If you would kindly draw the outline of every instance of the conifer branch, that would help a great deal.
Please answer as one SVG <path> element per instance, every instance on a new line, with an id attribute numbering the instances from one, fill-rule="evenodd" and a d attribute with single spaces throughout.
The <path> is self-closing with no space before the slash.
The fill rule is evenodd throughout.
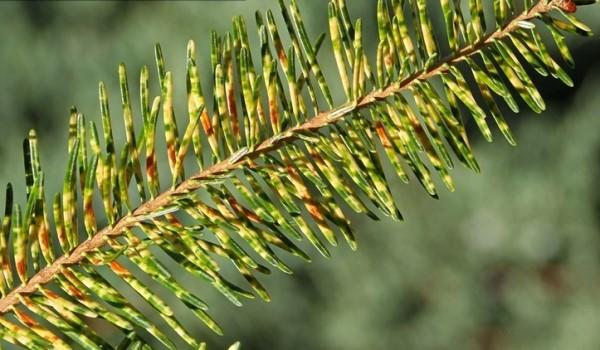
<path id="1" fill-rule="evenodd" d="M 117 349 L 150 349 L 134 328 L 142 328 L 171 350 L 177 348 L 168 336 L 134 306 L 95 269 L 103 265 L 147 302 L 182 340 L 197 350 L 206 347 L 180 323 L 170 306 L 119 261 L 129 261 L 176 296 L 206 326 L 220 335 L 223 331 L 208 313 L 208 305 L 181 285 L 150 248 L 157 248 L 190 274 L 210 284 L 232 303 L 240 307 L 242 298 L 271 298 L 254 274 L 271 272 L 264 262 L 286 273 L 292 272 L 273 247 L 310 262 L 310 257 L 292 241 L 306 239 L 325 257 L 331 255 L 324 242 L 337 247 L 339 232 L 353 250 L 357 247 L 351 224 L 340 204 L 375 219 L 385 216 L 402 219 L 383 168 L 390 166 L 405 184 L 412 173 L 428 194 L 437 198 L 434 172 L 451 192 L 455 187 L 449 172 L 457 161 L 475 171 L 480 171 L 467 136 L 463 115 L 471 116 L 486 140 L 493 140 L 488 121 L 492 118 L 509 143 L 516 144 L 496 100 L 502 99 L 513 112 L 520 111 L 514 93 L 535 112 L 542 112 L 546 105 L 525 67 L 525 63 L 541 76 L 551 76 L 572 87 L 573 81 L 550 54 L 536 26 L 548 29 L 565 63 L 574 63 L 563 33 L 591 36 L 591 30 L 572 15 L 579 5 L 595 4 L 595 0 L 523 0 L 524 11 L 512 0 L 492 0 L 496 27 L 489 33 L 482 0 L 469 0 L 467 11 L 460 1 L 440 0 L 449 52 L 442 58 L 426 0 L 377 0 L 378 45 L 375 65 L 369 62 L 363 48 L 362 20 L 351 21 L 345 0 L 328 1 L 329 35 L 346 103 L 336 106 L 317 57 L 326 34 L 311 42 L 296 0 L 278 0 L 291 46 L 286 52 L 273 12 L 255 14 L 260 43 L 260 66 L 256 67 L 244 18 L 235 17 L 231 33 L 211 35 L 212 111 L 203 92 L 193 40 L 188 43 L 186 75 L 188 124 L 180 136 L 173 104 L 173 76 L 166 69 L 160 46 L 155 51 L 161 94 L 150 103 L 148 67 L 143 67 L 140 74 L 141 132 L 136 135 L 125 66 L 121 64 L 118 71 L 126 144 L 116 148 L 106 86 L 100 82 L 99 91 L 104 150 L 94 122 L 88 124 L 73 106 L 69 122 L 68 159 L 62 190 L 56 194 L 48 211 L 35 131 L 31 131 L 24 144 L 27 203 L 23 210 L 13 202 L 12 185 L 7 185 L 5 213 L 0 229 L 0 339 L 36 350 L 49 348 L 72 349 L 60 336 L 67 337 L 87 349 L 112 348 L 75 314 L 103 318 L 125 334 Z M 171 187 L 161 193 L 156 152 L 157 121 L 161 106 Z M 233 263 L 251 291 L 223 277 L 216 256 Z M 103 213 L 93 207 L 98 192 L 108 226 L 98 230 L 97 217 Z M 193 152 L 199 170 L 186 177 L 185 158 Z M 28 315 L 34 314 L 56 326 L 56 331 L 38 323 Z M 320 92 L 328 107 L 322 107 L 316 92 Z M 470 86 L 465 75 L 470 74 L 476 83 Z M 251 254 L 237 240 L 247 243 Z M 50 227 L 49 210 L 55 221 Z"/>

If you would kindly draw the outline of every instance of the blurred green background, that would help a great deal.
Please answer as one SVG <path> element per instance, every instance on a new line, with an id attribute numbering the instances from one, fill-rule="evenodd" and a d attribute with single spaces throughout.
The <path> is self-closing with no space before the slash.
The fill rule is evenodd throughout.
<path id="1" fill-rule="evenodd" d="M 328 262 L 310 250 L 315 262 L 307 265 L 288 258 L 297 273 L 291 278 L 278 273 L 262 279 L 273 296 L 273 302 L 251 301 L 238 310 L 210 288 L 198 286 L 227 335 L 218 337 L 191 320 L 185 321 L 216 350 L 239 339 L 247 350 L 278 349 L 428 349 L 600 349 L 600 158 L 600 38 L 570 38 L 577 67 L 569 71 L 577 84 L 572 90 L 535 75 L 549 110 L 540 118 L 525 110 L 519 115 L 506 114 L 520 145 L 513 149 L 496 133 L 497 142 L 488 145 L 475 131 L 472 135 L 483 174 L 477 175 L 459 168 L 454 173 L 458 192 L 442 191 L 439 202 L 429 198 L 414 182 L 407 186 L 394 181 L 398 202 L 407 222 L 401 223 L 386 221 L 374 222 L 365 217 L 354 217 L 360 248 L 355 254 L 343 245 Z M 278 8 L 275 0 L 244 1 L 118 2 L 83 1 L 31 2 L 0 2 L 0 165 L 0 186 L 11 180 L 24 197 L 21 143 L 30 128 L 37 128 L 42 148 L 42 162 L 48 174 L 48 191 L 59 191 L 65 159 L 68 106 L 75 104 L 87 117 L 98 121 L 97 82 L 104 79 L 111 93 L 113 114 L 118 116 L 117 63 L 127 63 L 132 93 L 137 94 L 137 77 L 142 64 L 149 65 L 154 75 L 153 43 L 161 42 L 169 70 L 175 73 L 180 118 L 183 113 L 185 47 L 188 40 L 195 39 L 206 72 L 210 28 L 222 33 L 230 28 L 231 16 L 242 13 L 251 24 L 256 9 Z M 302 0 L 301 5 L 313 38 L 327 29 L 325 0 Z M 367 37 L 375 37 L 375 1 L 349 0 L 353 16 L 364 17 Z M 580 15 L 596 32 L 600 32 L 600 6 L 581 8 Z M 320 58 L 332 81 L 337 76 L 326 45 Z M 114 122 L 122 139 L 119 116 Z"/>

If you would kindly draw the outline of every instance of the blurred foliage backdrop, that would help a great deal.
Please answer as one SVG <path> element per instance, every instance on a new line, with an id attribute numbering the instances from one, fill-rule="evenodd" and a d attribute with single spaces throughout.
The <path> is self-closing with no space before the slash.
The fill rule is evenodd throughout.
<path id="1" fill-rule="evenodd" d="M 294 261 L 296 274 L 291 279 L 278 273 L 263 279 L 273 298 L 272 303 L 247 302 L 243 309 L 235 308 L 210 288 L 196 286 L 227 333 L 224 337 L 215 336 L 202 326 L 188 323 L 215 348 L 221 348 L 239 338 L 248 350 L 273 349 L 429 349 L 600 349 L 600 192 L 598 186 L 600 175 L 600 39 L 571 39 L 577 67 L 571 71 L 577 86 L 571 90 L 549 79 L 540 84 L 549 109 L 540 119 L 527 112 L 509 118 L 519 142 L 517 149 L 509 146 L 499 137 L 495 144 L 487 144 L 475 135 L 475 148 L 483 171 L 482 176 L 456 169 L 457 193 L 442 192 L 439 202 L 429 198 L 416 184 L 395 186 L 397 197 L 406 218 L 406 223 L 373 222 L 365 217 L 354 217 L 361 249 L 356 254 L 342 246 L 328 262 L 311 251 L 315 261 L 308 266 Z M 250 24 L 254 10 L 278 7 L 275 0 L 243 1 L 117 2 L 90 1 L 0 2 L 0 186 L 11 180 L 23 194 L 21 142 L 30 128 L 38 128 L 42 151 L 42 163 L 49 176 L 49 189 L 58 190 L 65 161 L 68 106 L 74 104 L 89 118 L 98 118 L 97 81 L 107 81 L 116 113 L 118 106 L 117 63 L 126 62 L 132 83 L 142 64 L 153 66 L 153 44 L 160 41 L 170 70 L 174 70 L 180 108 L 183 112 L 185 45 L 190 38 L 196 40 L 204 66 L 208 62 L 209 30 L 227 31 L 232 15 L 243 13 Z M 305 0 L 301 4 L 314 37 L 326 29 L 326 5 L 324 0 Z M 369 35 L 375 36 L 375 0 L 349 0 L 353 14 L 363 16 Z M 600 32 L 600 8 L 582 8 L 580 15 L 596 32 Z M 324 63 L 334 75 L 332 62 L 324 56 Z"/>

